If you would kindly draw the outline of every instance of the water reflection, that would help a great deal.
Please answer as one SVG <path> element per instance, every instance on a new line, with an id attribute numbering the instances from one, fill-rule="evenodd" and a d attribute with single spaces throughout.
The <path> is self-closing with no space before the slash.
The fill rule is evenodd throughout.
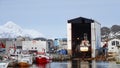
<path id="1" fill-rule="evenodd" d="M 106 61 L 100 61 L 96 62 L 96 68 L 109 68 L 109 63 Z"/>
<path id="2" fill-rule="evenodd" d="M 70 68 L 72 66 L 69 66 L 70 63 L 66 61 L 67 62 L 54 62 L 43 64 L 35 65 L 35 64 L 30 67 L 31 68 Z"/>
<path id="3" fill-rule="evenodd" d="M 106 61 L 85 61 L 73 60 L 72 63 L 72 68 L 109 68 L 109 64 L 108 66 L 109 63 Z"/>
<path id="4" fill-rule="evenodd" d="M 51 64 L 51 68 L 68 68 L 68 62 L 54 62 L 52 63 Z"/>
<path id="5" fill-rule="evenodd" d="M 50 68 L 49 64 L 50 65 L 51 64 L 45 63 L 47 64 L 37 64 L 37 67 L 40 68 Z"/>
<path id="6" fill-rule="evenodd" d="M 72 67 L 70 68 L 91 68 L 91 66 L 90 62 L 86 61 L 74 60 L 72 60 Z"/>
<path id="7" fill-rule="evenodd" d="M 29 68 L 120 68 L 120 64 L 116 64 L 115 62 L 101 61 L 83 61 L 77 60 L 73 60 L 71 61 L 57 62 L 53 62 L 45 64 L 34 65 Z"/>

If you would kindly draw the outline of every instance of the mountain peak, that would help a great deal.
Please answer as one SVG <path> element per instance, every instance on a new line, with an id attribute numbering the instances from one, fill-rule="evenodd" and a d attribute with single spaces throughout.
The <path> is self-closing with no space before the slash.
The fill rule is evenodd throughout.
<path id="1" fill-rule="evenodd" d="M 4 23 L 4 27 L 9 28 L 11 29 L 16 27 L 21 28 L 21 27 L 16 24 L 12 21 L 8 21 L 5 25 Z"/>
<path id="2" fill-rule="evenodd" d="M 27 36 L 33 38 L 39 37 L 43 36 L 42 37 L 44 36 L 39 32 L 35 30 L 30 29 L 26 29 L 22 28 L 18 25 L 16 24 L 12 21 L 8 21 L 7 23 L 1 26 L 0 27 L 0 38 L 14 38 L 20 36 L 24 36 L 22 37 Z"/>

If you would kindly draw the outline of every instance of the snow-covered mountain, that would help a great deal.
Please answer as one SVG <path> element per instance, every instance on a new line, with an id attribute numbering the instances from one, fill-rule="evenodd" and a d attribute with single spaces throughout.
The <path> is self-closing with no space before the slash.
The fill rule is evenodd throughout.
<path id="1" fill-rule="evenodd" d="M 0 38 L 14 38 L 20 36 L 29 37 L 33 38 L 40 37 L 44 37 L 44 35 L 37 31 L 33 29 L 24 29 L 22 28 L 18 25 L 11 21 L 8 21 L 7 23 L 1 26 L 0 27 Z"/>

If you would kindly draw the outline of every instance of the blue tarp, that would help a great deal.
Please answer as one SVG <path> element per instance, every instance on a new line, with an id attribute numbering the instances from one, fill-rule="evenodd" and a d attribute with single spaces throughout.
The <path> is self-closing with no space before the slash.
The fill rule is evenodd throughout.
<path id="1" fill-rule="evenodd" d="M 62 49 L 58 51 L 58 53 L 63 55 L 67 55 L 67 51 L 68 50 Z"/>

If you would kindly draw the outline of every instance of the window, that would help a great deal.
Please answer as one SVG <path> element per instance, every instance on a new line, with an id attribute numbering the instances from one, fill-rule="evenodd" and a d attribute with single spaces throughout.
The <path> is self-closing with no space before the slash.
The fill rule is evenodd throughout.
<path id="1" fill-rule="evenodd" d="M 37 49 L 37 47 L 34 48 Z"/>
<path id="2" fill-rule="evenodd" d="M 30 48 L 33 49 L 33 48 L 34 47 Z"/>
<path id="3" fill-rule="evenodd" d="M 22 46 L 17 46 L 17 49 L 22 49 Z"/>
<path id="4" fill-rule="evenodd" d="M 114 47 L 111 48 L 114 49 Z"/>
<path id="5" fill-rule="evenodd" d="M 115 41 L 112 41 L 112 46 L 116 45 L 115 44 Z"/>
<path id="6" fill-rule="evenodd" d="M 119 46 L 119 42 L 117 40 L 116 42 L 116 46 Z"/>

